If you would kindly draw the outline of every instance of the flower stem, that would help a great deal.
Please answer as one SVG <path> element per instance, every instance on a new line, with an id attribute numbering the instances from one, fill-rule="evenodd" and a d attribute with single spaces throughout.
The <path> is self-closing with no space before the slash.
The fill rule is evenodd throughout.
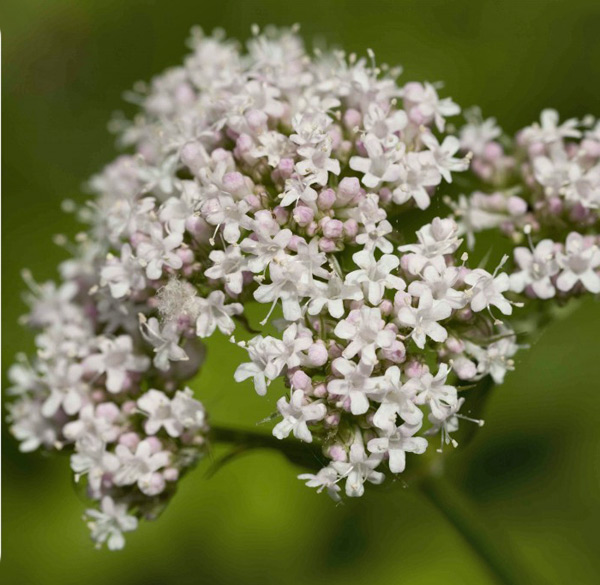
<path id="1" fill-rule="evenodd" d="M 211 424 L 211 440 L 216 443 L 224 443 L 236 446 L 238 454 L 255 449 L 269 449 L 277 451 L 287 458 L 290 462 L 305 468 L 317 470 L 327 464 L 318 444 L 303 443 L 292 439 L 279 440 L 272 435 L 243 429 L 232 429 L 227 427 Z"/>
<path id="2" fill-rule="evenodd" d="M 444 517 L 448 520 L 469 546 L 473 552 L 487 568 L 498 584 L 503 585 L 518 585 L 522 583 L 532 583 L 526 572 L 517 563 L 518 555 L 508 542 L 503 541 L 499 535 L 490 533 L 485 523 L 473 513 L 470 504 L 460 492 L 449 482 L 438 476 L 428 475 L 418 484 L 422 492 Z"/>
<path id="3" fill-rule="evenodd" d="M 488 570 L 499 585 L 518 585 L 532 582 L 527 577 L 527 573 L 516 563 L 518 556 L 508 542 L 503 542 L 497 533 L 491 534 L 486 525 L 473 513 L 470 503 L 452 484 L 441 477 L 438 466 L 430 462 L 412 476 L 415 487 L 419 487 L 426 497 L 453 526 Z M 271 435 L 250 430 L 229 428 L 217 425 L 211 425 L 211 438 L 213 442 L 234 445 L 234 450 L 217 463 L 213 473 L 233 458 L 255 449 L 268 449 L 277 451 L 294 464 L 315 471 L 327 464 L 319 445 L 303 443 L 292 439 L 280 440 Z"/>

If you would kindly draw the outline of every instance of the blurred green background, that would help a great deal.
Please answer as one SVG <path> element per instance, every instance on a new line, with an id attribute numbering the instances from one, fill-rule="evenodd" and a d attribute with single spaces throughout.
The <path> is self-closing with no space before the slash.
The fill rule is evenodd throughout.
<path id="1" fill-rule="evenodd" d="M 2 322 L 4 370 L 18 351 L 32 349 L 31 337 L 16 324 L 22 310 L 20 269 L 27 265 L 39 279 L 51 278 L 64 252 L 50 243 L 53 233 L 73 234 L 77 228 L 59 209 L 64 197 L 82 200 L 81 183 L 115 156 L 113 137 L 105 130 L 111 112 L 124 107 L 120 95 L 134 83 L 179 62 L 190 26 L 224 27 L 232 37 L 247 38 L 251 23 L 301 24 L 305 39 L 322 39 L 360 53 L 372 47 L 379 61 L 405 65 L 404 80 L 444 80 L 446 93 L 463 106 L 477 104 L 510 132 L 532 121 L 543 107 L 554 106 L 565 116 L 600 115 L 600 3 L 596 0 L 498 2 L 493 0 L 347 1 L 303 0 L 299 2 L 238 0 L 202 1 L 1 0 L 0 23 L 3 34 L 3 318 Z M 205 480 L 206 464 L 183 481 L 179 493 L 158 523 L 144 523 L 119 554 L 94 550 L 80 517 L 86 507 L 72 488 L 67 459 L 21 454 L 3 427 L 2 520 L 3 544 L 0 580 L 2 584 L 64 585 L 112 583 L 134 585 L 199 583 L 230 584 L 333 583 L 492 584 L 490 575 L 457 533 L 418 491 L 393 482 L 359 500 L 339 506 L 303 487 L 295 477 L 298 471 L 274 453 L 254 453 L 224 468 L 213 479 Z M 519 354 L 518 369 L 491 397 L 486 413 L 486 425 L 469 446 L 448 456 L 448 476 L 464 492 L 491 533 L 510 542 L 530 574 L 523 583 L 558 584 L 597 584 L 600 580 L 600 416 L 600 306 L 590 298 L 565 321 L 551 324 L 530 351 Z M 257 398 L 249 384 L 235 385 L 229 345 L 221 338 L 210 343 L 210 357 L 195 388 L 216 421 L 249 426 L 273 411 L 275 396 Z"/>

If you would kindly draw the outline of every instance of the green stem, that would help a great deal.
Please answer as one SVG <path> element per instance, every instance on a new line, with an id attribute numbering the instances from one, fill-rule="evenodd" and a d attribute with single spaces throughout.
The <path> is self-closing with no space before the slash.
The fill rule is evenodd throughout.
<path id="1" fill-rule="evenodd" d="M 487 526 L 472 510 L 470 504 L 460 492 L 450 483 L 441 478 L 430 475 L 421 480 L 420 487 L 423 493 L 437 509 L 452 525 L 475 554 L 486 567 L 499 585 L 518 585 L 524 583 L 532 583 L 525 571 L 515 564 L 519 556 L 506 541 L 501 540 L 500 535 L 491 534 Z"/>
<path id="2" fill-rule="evenodd" d="M 429 461 L 427 465 L 421 467 L 412 477 L 414 485 L 420 488 L 425 496 L 452 525 L 479 559 L 486 567 L 499 585 L 517 585 L 530 582 L 525 571 L 514 565 L 518 555 L 506 542 L 502 542 L 500 535 L 490 533 L 485 523 L 481 521 L 471 509 L 471 505 L 455 487 L 441 477 L 435 461 Z M 273 436 L 251 430 L 233 429 L 213 424 L 211 428 L 211 437 L 213 442 L 233 445 L 235 449 L 221 460 L 216 466 L 215 471 L 233 458 L 254 449 L 268 449 L 277 451 L 294 464 L 315 471 L 327 464 L 319 445 L 303 443 L 292 439 L 280 440 Z"/>
<path id="3" fill-rule="evenodd" d="M 231 444 L 239 448 L 238 454 L 255 449 L 268 449 L 277 451 L 285 457 L 292 463 L 310 469 L 317 470 L 327 464 L 318 444 L 310 444 L 290 439 L 280 440 L 273 436 L 264 433 L 241 429 L 234 429 L 212 424 L 210 433 L 213 442 Z"/>

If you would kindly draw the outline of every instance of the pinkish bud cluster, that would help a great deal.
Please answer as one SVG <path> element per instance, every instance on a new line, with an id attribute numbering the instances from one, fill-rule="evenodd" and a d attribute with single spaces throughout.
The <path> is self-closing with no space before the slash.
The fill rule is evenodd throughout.
<path id="1" fill-rule="evenodd" d="M 473 152 L 472 170 L 479 179 L 478 189 L 467 196 L 461 196 L 457 204 L 450 202 L 460 226 L 460 234 L 466 234 L 471 248 L 475 242 L 475 234 L 488 229 L 498 229 L 511 238 L 514 244 L 514 268 L 510 278 L 510 290 L 534 298 L 547 299 L 555 297 L 564 298 L 585 293 L 600 294 L 600 239 L 598 235 L 600 220 L 600 123 L 589 116 L 582 120 L 570 119 L 561 123 L 555 110 L 547 109 L 542 112 L 540 121 L 520 131 L 514 140 L 503 139 L 504 146 L 495 140 L 502 134 L 492 118 L 482 122 L 473 118 L 461 131 L 461 150 Z"/>
<path id="2" fill-rule="evenodd" d="M 318 473 L 299 476 L 337 499 L 342 484 L 348 496 L 361 496 L 366 482 L 380 483 L 386 475 L 404 472 L 407 453 L 424 454 L 430 435 L 439 434 L 441 444 L 451 442 L 461 416 L 461 386 L 489 375 L 500 384 L 518 348 L 513 330 L 496 315 L 511 316 L 519 290 L 533 291 L 538 261 L 518 251 L 519 270 L 511 275 L 501 271 L 506 259 L 491 273 L 481 268 L 470 270 L 460 249 L 465 218 L 424 220 L 416 233 L 401 229 L 403 212 L 428 208 L 440 185 L 467 169 L 472 155 L 479 175 L 493 181 L 519 166 L 493 142 L 499 135 L 493 124 L 464 130 L 460 138 L 444 134 L 446 117 L 460 113 L 458 106 L 427 83 L 397 84 L 397 71 L 341 52 L 308 54 L 295 31 L 271 31 L 252 36 L 244 53 L 237 43 L 195 31 L 184 63 L 136 89 L 142 111 L 132 123 L 118 123 L 122 143 L 135 152 L 118 158 L 91 181 L 95 203 L 78 211 L 90 229 L 79 237 L 75 256 L 61 265 L 62 285 L 29 283 L 33 293 L 26 322 L 37 330 L 38 355 L 31 364 L 24 359 L 12 368 L 11 428 L 24 450 L 69 448 L 75 478 L 85 477 L 88 494 L 100 507 L 88 512 L 93 539 L 114 549 L 123 546 L 123 535 L 173 494 L 176 481 L 203 454 L 208 430 L 203 407 L 182 384 L 197 373 L 204 356 L 201 340 L 220 331 L 248 353 L 234 374 L 238 382 L 251 379 L 258 394 L 265 395 L 274 379 L 282 379 L 290 391 L 278 399 L 274 437 L 319 442 L 327 462 Z M 588 238 L 571 234 L 564 248 L 551 247 L 559 270 L 546 266 L 553 287 L 591 286 L 597 271 L 596 248 Z M 517 226 L 538 209 L 519 192 L 500 192 L 461 200 L 461 210 L 477 200 L 482 216 L 503 216 L 502 224 L 491 220 L 484 227 Z M 274 322 L 278 334 L 243 330 L 245 309 L 250 302 L 265 304 L 261 326 Z M 529 145 L 549 142 L 530 133 L 522 139 Z M 549 263 L 547 246 L 533 252 Z M 572 192 L 558 195 L 577 207 Z M 581 168 L 588 172 L 594 159 L 588 157 Z M 567 147 L 566 159 L 581 158 Z M 535 150 L 552 162 L 551 151 Z"/>

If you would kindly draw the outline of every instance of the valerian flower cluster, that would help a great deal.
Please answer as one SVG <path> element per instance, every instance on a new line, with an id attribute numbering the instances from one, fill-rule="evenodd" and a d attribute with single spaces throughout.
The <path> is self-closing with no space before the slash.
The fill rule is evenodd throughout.
<path id="1" fill-rule="evenodd" d="M 37 285 L 28 274 L 30 312 L 24 321 L 36 330 L 37 356 L 13 365 L 9 420 L 22 450 L 69 449 L 75 479 L 85 478 L 87 493 L 98 505 L 87 513 L 93 539 L 114 549 L 124 546 L 123 533 L 136 529 L 139 517 L 152 518 L 174 492 L 177 481 L 205 452 L 210 435 L 204 408 L 184 383 L 197 374 L 204 356 L 202 341 L 219 331 L 248 353 L 235 372 L 235 381 L 251 380 L 258 395 L 265 395 L 274 381 L 282 378 L 287 391 L 278 398 L 274 437 L 320 443 L 324 468 L 299 478 L 334 497 L 363 495 L 365 485 L 405 471 L 407 454 L 423 454 L 436 433 L 436 446 L 451 442 L 466 401 L 458 391 L 487 376 L 501 384 L 519 346 L 507 318 L 528 297 L 548 298 L 600 291 L 600 257 L 596 235 L 600 197 L 600 125 L 585 131 L 577 120 L 559 124 L 555 112 L 544 111 L 541 122 L 523 130 L 509 152 L 497 141 L 501 133 L 492 121 L 471 120 L 457 135 L 447 134 L 447 118 L 459 115 L 460 108 L 430 83 L 397 84 L 399 70 L 376 66 L 372 53 L 364 59 L 338 51 L 309 54 L 294 30 L 255 31 L 244 50 L 235 42 L 195 31 L 183 65 L 170 69 L 130 95 L 142 111 L 132 122 L 116 121 L 122 144 L 134 152 L 120 156 L 89 182 L 95 199 L 77 212 L 90 228 L 78 237 L 74 256 L 60 266 L 61 283 Z M 515 240 L 514 264 L 506 256 L 495 269 L 469 268 L 461 241 L 473 244 L 475 231 L 498 228 Z M 423 212 L 459 172 L 481 190 L 452 202 L 454 217 L 423 219 L 416 234 L 407 232 L 401 218 L 406 211 Z M 245 308 L 253 301 L 264 305 L 261 332 L 244 339 Z M 278 333 L 267 334 L 267 324 L 274 324 Z"/>

